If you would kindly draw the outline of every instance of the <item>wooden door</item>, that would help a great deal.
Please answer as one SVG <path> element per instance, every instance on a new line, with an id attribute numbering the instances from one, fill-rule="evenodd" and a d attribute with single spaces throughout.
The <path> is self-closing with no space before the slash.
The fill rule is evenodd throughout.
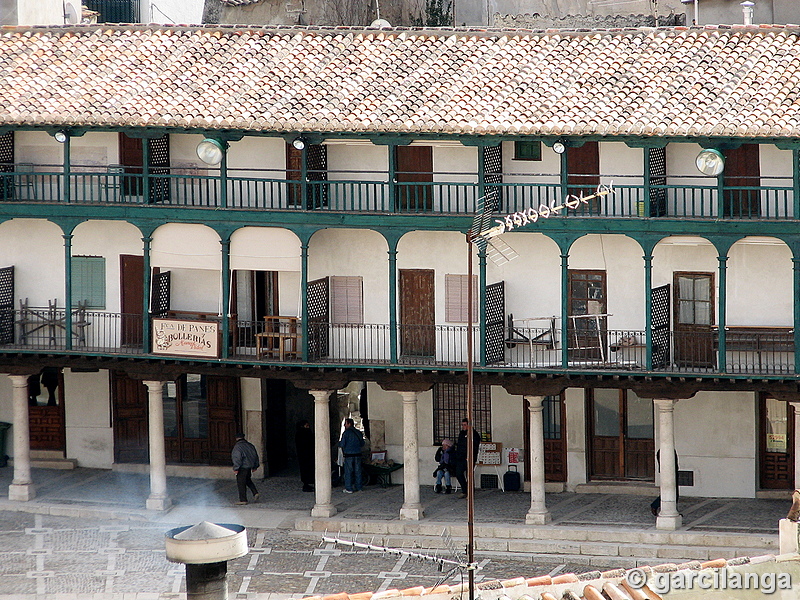
<path id="1" fill-rule="evenodd" d="M 760 215 L 760 167 L 759 144 L 744 144 L 738 148 L 725 151 L 724 188 L 724 216 L 751 217 L 756 217 Z"/>
<path id="2" fill-rule="evenodd" d="M 781 489 L 790 490 L 795 489 L 794 474 L 794 408 L 787 402 L 774 399 L 761 392 L 759 396 L 759 480 L 761 489 Z"/>
<path id="3" fill-rule="evenodd" d="M 140 346 L 142 342 L 143 324 L 142 320 L 144 295 L 144 257 L 135 255 L 120 255 L 121 301 L 121 342 L 123 346 Z"/>
<path id="4" fill-rule="evenodd" d="M 432 146 L 396 146 L 396 169 L 395 176 L 398 183 L 397 198 L 399 210 L 416 212 L 423 211 L 428 211 L 432 209 L 432 194 L 433 168 Z M 418 185 L 413 185 L 414 182 L 426 182 Z"/>
<path id="5" fill-rule="evenodd" d="M 31 450 L 65 451 L 65 434 L 63 382 L 63 377 L 60 369 L 55 367 L 45 367 L 40 373 L 29 377 L 28 382 L 30 437 L 30 446 Z"/>
<path id="6" fill-rule="evenodd" d="M 235 433 L 242 428 L 240 421 L 240 379 L 236 377 L 218 376 L 207 376 L 207 382 L 209 461 L 211 465 L 230 465 L 231 450 L 235 442 Z"/>
<path id="7" fill-rule="evenodd" d="M 587 398 L 590 447 L 590 477 L 598 479 L 641 480 L 653 481 L 655 476 L 654 459 L 654 431 L 653 404 L 651 399 L 642 399 L 629 390 L 603 389 L 587 390 Z"/>
<path id="8" fill-rule="evenodd" d="M 129 378 L 124 372 L 114 371 L 112 375 L 112 396 L 114 451 L 114 463 L 135 463 L 144 464 L 149 462 L 148 405 L 147 390 L 142 381 Z"/>
<path id="9" fill-rule="evenodd" d="M 286 143 L 286 173 L 287 187 L 287 199 L 289 205 L 302 205 L 302 187 L 300 183 L 302 172 L 302 168 L 303 152 L 293 147 L 290 143 Z"/>
<path id="10" fill-rule="evenodd" d="M 591 317 L 594 315 L 603 315 L 607 314 L 606 299 L 606 271 L 582 270 L 570 270 L 568 274 L 569 280 L 569 293 L 568 304 L 569 316 L 579 318 L 570 318 L 568 324 L 568 342 L 571 360 L 605 360 L 607 356 L 607 318 L 602 316 Z"/>
<path id="11" fill-rule="evenodd" d="M 579 147 L 573 147 L 567 148 L 567 172 L 568 194 L 578 196 L 587 196 L 593 194 L 600 182 L 599 171 L 599 146 L 597 142 L 587 142 Z M 598 214 L 600 207 L 600 198 L 592 199 L 588 204 L 582 204 L 575 212 L 579 214 Z"/>
<path id="12" fill-rule="evenodd" d="M 712 330 L 714 322 L 714 274 L 709 272 L 675 272 L 673 288 L 674 302 L 674 339 L 675 361 L 678 366 L 687 367 L 709 368 L 715 366 L 714 343 L 715 336 Z"/>
<path id="13" fill-rule="evenodd" d="M 434 357 L 436 349 L 434 290 L 434 270 L 420 269 L 400 269 L 400 312 L 401 334 L 401 356 Z"/>
<path id="14" fill-rule="evenodd" d="M 546 396 L 543 402 L 545 478 L 547 482 L 567 482 L 566 429 L 566 414 L 563 394 L 555 396 Z M 529 402 L 524 397 L 522 405 L 523 411 L 524 437 L 524 446 L 523 459 L 525 475 L 525 481 L 530 481 L 530 454 L 529 450 L 530 430 L 530 419 Z"/>
<path id="15" fill-rule="evenodd" d="M 130 196 L 141 196 L 143 192 L 142 182 L 143 168 L 143 147 L 142 138 L 132 138 L 121 132 L 119 134 L 119 158 L 121 163 L 124 168 L 124 173 L 129 176 L 123 176 L 122 181 L 122 194 Z"/>

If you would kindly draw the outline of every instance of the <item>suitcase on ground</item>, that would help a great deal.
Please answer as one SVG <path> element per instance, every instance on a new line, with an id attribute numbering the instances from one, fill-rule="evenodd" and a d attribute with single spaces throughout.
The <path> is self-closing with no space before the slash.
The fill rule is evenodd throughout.
<path id="1" fill-rule="evenodd" d="M 503 476 L 504 491 L 519 491 L 521 488 L 521 477 L 516 465 L 509 465 L 509 469 Z M 513 466 L 513 470 L 511 470 Z"/>

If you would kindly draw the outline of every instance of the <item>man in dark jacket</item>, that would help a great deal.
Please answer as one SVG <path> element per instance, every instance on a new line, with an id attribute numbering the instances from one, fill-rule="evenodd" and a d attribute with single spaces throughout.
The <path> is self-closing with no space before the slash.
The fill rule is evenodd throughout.
<path id="1" fill-rule="evenodd" d="M 347 418 L 344 425 L 345 427 L 338 445 L 342 449 L 344 460 L 344 477 L 345 493 L 352 493 L 355 491 L 361 491 L 362 487 L 362 467 L 361 469 L 362 457 L 361 450 L 365 443 L 362 432 L 355 428 L 353 419 Z"/>
<path id="2" fill-rule="evenodd" d="M 259 500 L 260 495 L 252 479 L 252 472 L 260 466 L 258 454 L 256 448 L 249 442 L 245 438 L 243 433 L 240 432 L 236 434 L 236 442 L 232 450 L 231 458 L 232 456 L 233 469 L 236 475 L 239 498 L 237 505 L 244 505 L 248 504 L 247 497 L 247 487 L 252 491 L 254 503 Z"/>
<path id="3" fill-rule="evenodd" d="M 461 490 L 460 498 L 466 498 L 468 486 L 467 478 L 468 464 L 468 440 L 467 436 L 470 429 L 470 425 L 468 419 L 464 418 L 461 423 L 461 429 L 456 443 L 455 456 L 455 474 L 460 486 Z M 473 428 L 472 432 L 473 438 L 473 466 L 477 459 L 480 441 L 480 435 Z"/>

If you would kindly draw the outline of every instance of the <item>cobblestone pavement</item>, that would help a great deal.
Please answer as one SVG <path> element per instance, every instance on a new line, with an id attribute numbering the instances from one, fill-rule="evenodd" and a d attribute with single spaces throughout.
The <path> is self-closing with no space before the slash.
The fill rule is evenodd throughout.
<path id="1" fill-rule="evenodd" d="M 98 520 L 0 511 L 0 598 L 54 598 L 56 594 L 69 594 L 73 597 L 130 598 L 122 594 L 136 594 L 135 598 L 175 598 L 185 590 L 184 566 L 166 561 L 164 546 L 165 525 L 159 523 Z M 248 529 L 249 555 L 229 563 L 228 589 L 232 599 L 291 598 L 309 595 L 434 585 L 442 576 L 433 564 L 343 548 L 311 538 L 300 537 L 286 529 Z M 583 572 L 591 568 L 583 565 L 483 554 L 476 557 L 483 568 L 478 573 L 477 580 L 561 572 Z"/>

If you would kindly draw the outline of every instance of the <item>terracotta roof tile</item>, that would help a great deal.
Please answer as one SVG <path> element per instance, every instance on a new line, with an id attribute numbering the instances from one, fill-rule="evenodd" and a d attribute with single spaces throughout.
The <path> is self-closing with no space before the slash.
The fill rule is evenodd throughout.
<path id="1" fill-rule="evenodd" d="M 721 26 L 572 31 L 439 30 L 269 27 L 95 26 L 0 28 L 0 125 L 124 126 L 336 132 L 379 131 L 396 133 L 509 134 L 543 135 L 797 137 L 800 133 L 800 29 L 795 26 Z"/>

